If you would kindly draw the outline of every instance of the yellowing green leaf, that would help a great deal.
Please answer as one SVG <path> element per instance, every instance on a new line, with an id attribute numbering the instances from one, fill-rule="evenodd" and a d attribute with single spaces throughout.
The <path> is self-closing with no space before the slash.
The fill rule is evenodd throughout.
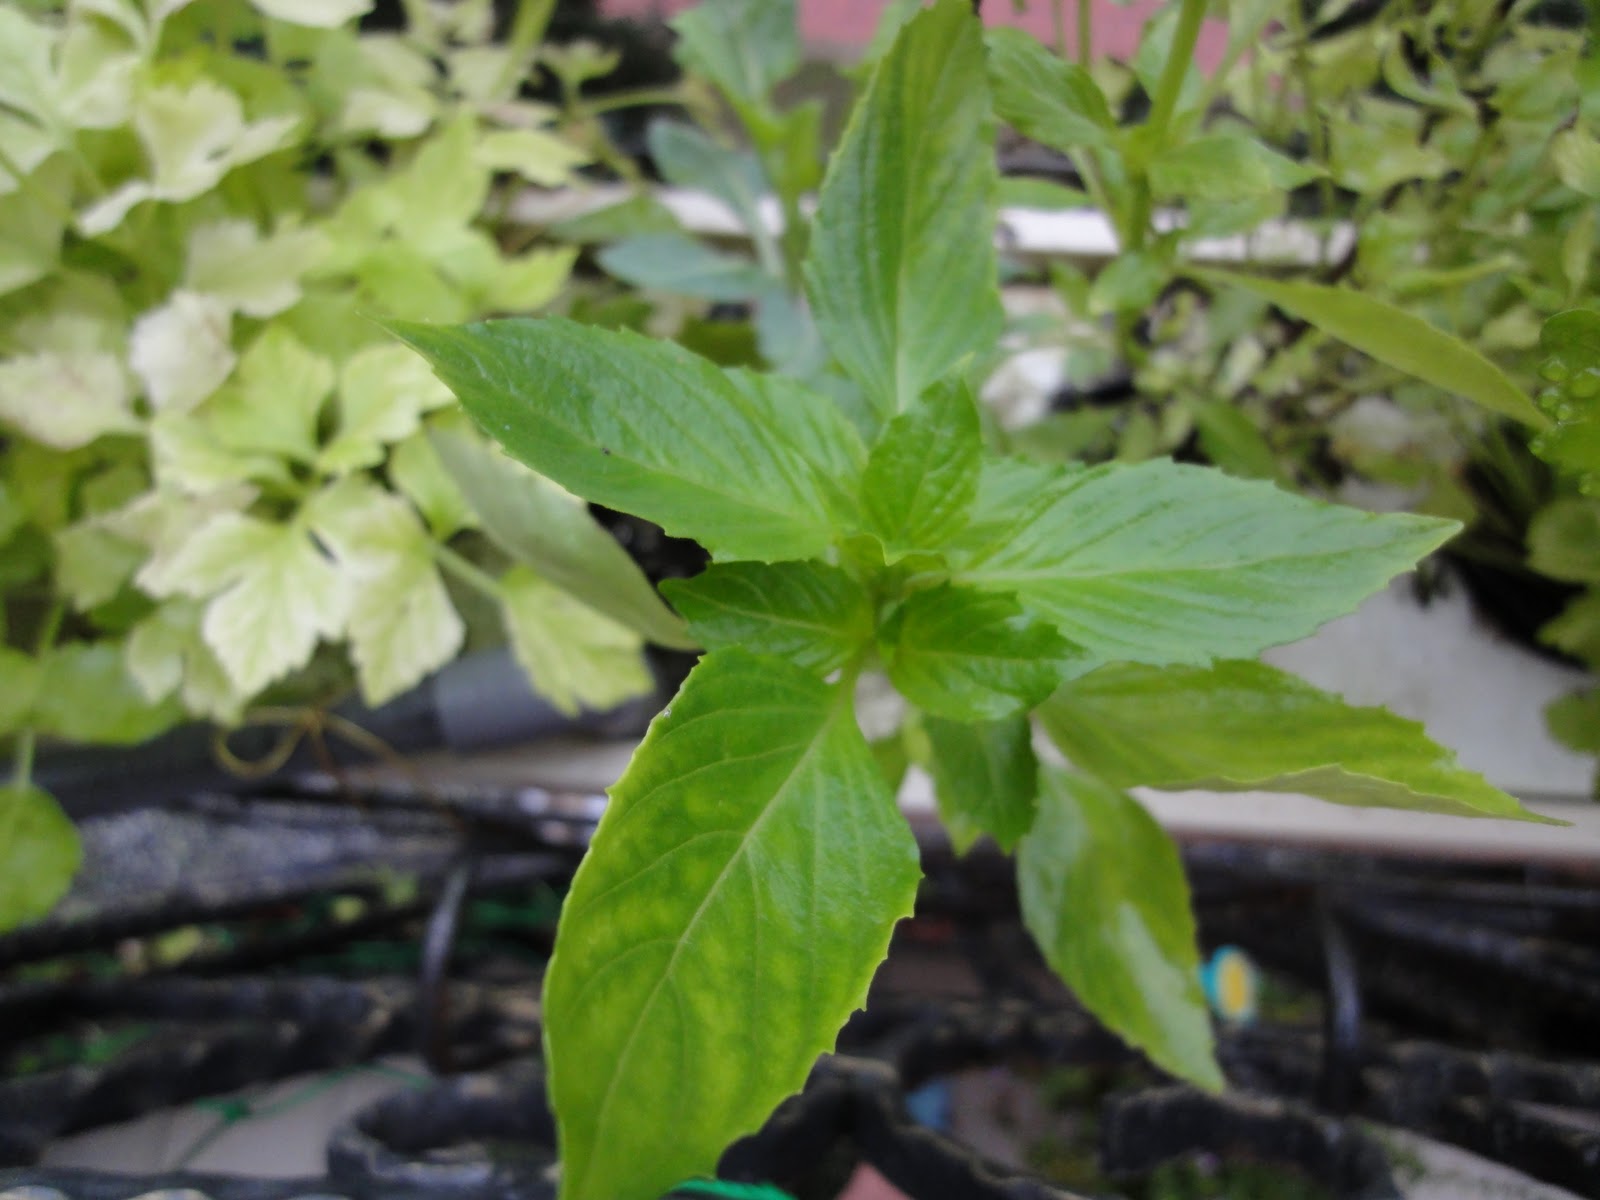
<path id="1" fill-rule="evenodd" d="M 389 457 L 387 472 L 391 484 L 409 499 L 423 517 L 436 538 L 444 541 L 460 530 L 479 525 L 478 520 L 464 494 L 444 467 L 442 461 L 425 434 L 419 433 L 395 445 Z"/>
<path id="2" fill-rule="evenodd" d="M 989 351 L 1002 325 L 991 230 L 996 179 L 981 27 L 964 0 L 944 0 L 907 22 L 852 115 L 821 189 L 806 268 L 806 287 L 823 339 L 844 370 L 863 386 L 872 405 L 885 417 L 907 408 L 930 384 L 948 374 L 968 353 Z"/>
<path id="3" fill-rule="evenodd" d="M 761 1125 L 779 1102 L 802 1086 L 818 1055 L 830 1049 L 851 1010 L 861 1005 L 896 920 L 910 913 L 919 874 L 917 846 L 856 723 L 848 691 L 775 659 L 719 650 L 704 658 L 645 739 L 618 784 L 568 896 L 544 992 L 550 1087 L 559 1120 L 563 1200 L 653 1200 L 686 1177 L 710 1173 L 727 1144 Z M 693 1121 L 664 1121 L 661 1115 L 693 1097 Z"/>
<path id="4" fill-rule="evenodd" d="M 1188 886 L 1176 846 L 1142 807 L 1121 792 L 1090 776 L 1049 769 L 1042 772 L 1038 815 L 1031 831 L 1018 842 L 1018 882 L 1024 920 L 1047 960 L 1086 1007 L 1110 1029 L 1149 1056 L 1156 1066 L 1208 1089 L 1220 1090 L 1225 1083 L 1214 1056 L 1212 1031 L 1199 976 L 1199 960 Z"/>
<path id="5" fill-rule="evenodd" d="M 0 785 L 0 933 L 47 915 L 65 893 L 80 865 L 82 852 L 76 829 L 51 796 L 37 786 L 14 784 Z"/>
<path id="6" fill-rule="evenodd" d="M 1222 662 L 1208 668 L 1109 665 L 1067 684 L 1038 711 L 1045 730 L 1074 764 L 1118 786 L 1148 785 L 1157 788 L 1292 792 L 1347 805 L 1379 806 L 1477 816 L 1534 819 L 1515 800 L 1456 763 L 1454 754 L 1433 743 L 1420 725 L 1379 708 L 1356 708 L 1287 674 L 1257 662 Z"/>
<path id="7" fill-rule="evenodd" d="M 577 256 L 576 247 L 534 249 L 518 257 L 498 261 L 495 270 L 482 289 L 480 298 L 483 306 L 490 311 L 517 314 L 525 314 L 542 307 L 558 295 L 568 279 Z"/>
<path id="8" fill-rule="evenodd" d="M 146 549 L 114 534 L 98 522 L 90 521 L 70 526 L 55 533 L 56 566 L 55 575 L 57 587 L 78 611 L 86 611 L 111 599 L 146 559 Z"/>
<path id="9" fill-rule="evenodd" d="M 532 570 L 518 566 L 508 571 L 498 585 L 502 609 L 515 658 L 525 671 L 534 689 L 562 712 L 573 716 L 582 710 L 603 711 L 634 697 L 646 694 L 654 687 L 640 635 L 594 610 L 566 592 L 539 578 Z"/>

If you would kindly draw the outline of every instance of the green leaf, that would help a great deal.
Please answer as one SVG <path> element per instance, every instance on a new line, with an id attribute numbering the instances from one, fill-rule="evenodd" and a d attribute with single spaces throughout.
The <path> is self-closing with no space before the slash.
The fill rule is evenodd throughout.
<path id="1" fill-rule="evenodd" d="M 125 646 L 126 667 L 148 700 L 160 700 L 177 693 L 187 713 L 226 726 L 237 723 L 249 696 L 241 693 L 202 637 L 203 609 L 199 603 L 182 598 L 164 603 L 131 630 Z"/>
<path id="2" fill-rule="evenodd" d="M 1116 123 L 1103 93 L 1088 71 L 1055 55 L 1030 34 L 1017 28 L 990 29 L 986 38 L 989 54 L 988 75 L 998 116 L 1027 137 L 1063 152 L 1085 147 L 1109 147 Z"/>
<path id="3" fill-rule="evenodd" d="M 964 854 L 981 835 L 991 836 L 1004 852 L 1010 853 L 1035 822 L 1040 770 L 1033 748 L 1031 723 L 1024 714 L 996 721 L 972 723 L 947 721 L 928 715 L 921 723 L 928 742 L 928 767 L 933 778 L 940 817 L 957 852 Z"/>
<path id="4" fill-rule="evenodd" d="M 32 722 L 38 732 L 76 742 L 127 745 L 137 744 L 171 727 L 180 715 L 175 705 L 149 701 L 125 665 L 122 646 L 106 640 L 94 643 L 71 643 L 56 648 L 42 658 Z"/>
<path id="5" fill-rule="evenodd" d="M 819 675 L 843 667 L 873 636 L 873 611 L 866 590 L 845 571 L 819 561 L 767 563 L 716 563 L 693 579 L 664 581 L 660 589 L 689 622 L 690 632 L 710 649 L 738 647 L 784 659 Z"/>
<path id="6" fill-rule="evenodd" d="M 42 672 L 42 664 L 35 658 L 0 644 L 0 737 L 8 736 L 22 729 L 27 725 L 33 709 Z"/>
<path id="7" fill-rule="evenodd" d="M 652 159 L 665 180 L 674 186 L 702 190 L 723 201 L 758 242 L 771 239 L 760 209 L 761 198 L 770 190 L 757 158 L 750 152 L 727 149 L 693 126 L 677 121 L 658 119 L 647 130 L 647 142 Z"/>
<path id="8" fill-rule="evenodd" d="M 935 715 L 958 721 L 995 720 L 1031 707 L 1049 695 L 1064 677 L 1087 667 L 1083 656 L 1048 625 L 1026 614 L 1011 597 L 946 584 L 913 593 L 895 612 L 880 633 L 880 646 L 890 680 L 908 700 Z"/>
<path id="9" fill-rule="evenodd" d="M 1540 332 L 1540 347 L 1543 357 L 1539 371 L 1546 384 L 1537 397 L 1539 405 L 1555 422 L 1555 427 L 1539 435 L 1531 445 L 1536 455 L 1576 476 L 1585 495 L 1600 493 L 1600 312 L 1575 308 L 1548 318 Z"/>
<path id="10" fill-rule="evenodd" d="M 910 913 L 919 873 L 917 846 L 856 723 L 848 686 L 828 684 L 777 659 L 719 650 L 705 657 L 647 735 L 617 786 L 568 896 L 544 993 L 551 1095 L 559 1120 L 563 1200 L 654 1200 L 685 1177 L 711 1173 L 727 1144 L 761 1125 L 779 1102 L 802 1086 L 818 1055 L 832 1048 L 842 1022 L 860 1004 L 897 920 Z M 662 1119 L 693 1106 L 692 1122 Z"/>
<path id="11" fill-rule="evenodd" d="M 455 610 L 435 564 L 433 541 L 405 500 L 364 481 L 350 480 L 326 490 L 308 504 L 308 523 L 337 559 L 350 598 L 347 625 L 350 650 L 364 702 L 373 708 L 399 695 L 454 658 L 464 642 L 465 628 Z"/>
<path id="12" fill-rule="evenodd" d="M 909 410 L 893 418 L 870 452 L 861 487 L 861 502 L 865 528 L 879 538 L 892 559 L 919 549 L 935 549 L 961 528 L 977 490 L 982 444 L 976 405 L 965 382 L 957 378 L 939 382 L 918 398 Z"/>
<path id="13" fill-rule="evenodd" d="M 723 302 L 747 301 L 770 286 L 770 278 L 747 258 L 715 250 L 680 233 L 644 234 L 608 246 L 597 255 L 600 265 L 615 277 L 635 286 Z"/>
<path id="14" fill-rule="evenodd" d="M 1225 1082 L 1215 1059 L 1207 1007 L 1199 977 L 1199 960 L 1187 883 L 1176 845 L 1140 805 L 1119 791 L 1088 776 L 1047 769 L 1042 773 L 1038 815 L 1031 832 L 1021 839 L 1017 853 L 1018 884 L 1024 920 L 1051 967 L 1105 1026 L 1144 1052 L 1161 1068 L 1210 1090 L 1220 1090 Z"/>
<path id="15" fill-rule="evenodd" d="M 1600 584 L 1600 501 L 1568 496 L 1555 500 L 1538 511 L 1530 522 L 1527 533 L 1528 565 L 1538 572 L 1556 579 L 1587 584 Z"/>
<path id="16" fill-rule="evenodd" d="M 1546 706 L 1544 714 L 1551 733 L 1559 742 L 1580 753 L 1600 756 L 1600 689 L 1590 689 L 1561 696 Z"/>
<path id="17" fill-rule="evenodd" d="M 1379 708 L 1358 708 L 1273 668 L 1254 662 L 1220 662 L 1209 668 L 1110 665 L 1068 683 L 1038 711 L 1044 729 L 1074 764 L 1117 786 L 1145 785 L 1172 790 L 1278 791 L 1309 795 L 1339 804 L 1390 807 L 1473 816 L 1533 818 L 1514 800 L 1456 763 L 1454 755 L 1428 739 L 1422 726 Z"/>
<path id="18" fill-rule="evenodd" d="M 1386 365 L 1496 412 L 1536 427 L 1548 424 L 1524 393 L 1498 367 L 1462 341 L 1390 303 L 1350 289 L 1296 281 L 1273 280 L 1222 272 L 1205 272 L 1207 277 L 1251 292 Z"/>
<path id="19" fill-rule="evenodd" d="M 48 793 L 35 786 L 14 783 L 0 786 L 0 933 L 47 915 L 66 892 L 81 863 L 82 851 L 76 828 Z"/>
<path id="20" fill-rule="evenodd" d="M 147 549 L 116 535 L 96 521 L 86 521 L 58 530 L 54 536 L 56 557 L 55 574 L 57 587 L 78 612 L 85 612 L 112 599 L 147 557 Z"/>
<path id="21" fill-rule="evenodd" d="M 1149 162 L 1149 174 L 1153 193 L 1158 197 L 1175 197 L 1187 200 L 1241 200 L 1264 193 L 1291 190 L 1322 174 L 1316 168 L 1294 162 L 1252 138 L 1240 135 L 1218 134 L 1204 136 L 1164 149 Z"/>
<path id="22" fill-rule="evenodd" d="M 704 77 L 720 88 L 750 122 L 747 114 L 767 109 L 770 90 L 799 67 L 801 59 L 795 0 L 708 0 L 675 17 L 670 24 L 678 36 L 675 56 L 686 69 Z"/>
<path id="23" fill-rule="evenodd" d="M 679 649 L 697 648 L 680 621 L 663 603 L 635 561 L 573 495 L 468 435 L 438 430 L 430 434 L 430 442 L 445 469 L 475 511 L 489 537 L 509 555 L 591 607 L 661 645 Z"/>
<path id="24" fill-rule="evenodd" d="M 1303 637 L 1334 616 L 1341 615 L 1445 540 L 1457 527 L 1453 522 L 1407 514 L 1371 514 L 1287 494 L 1264 482 L 1234 479 L 1217 471 L 1156 460 L 1132 466 L 1113 464 L 1089 470 L 1052 469 L 1012 463 L 986 467 L 971 527 L 949 553 L 956 581 L 1015 595 L 1027 612 L 1053 622 L 1064 636 L 1103 661 L 1204 664 L 1215 658 L 1250 657 L 1267 647 Z"/>
<path id="25" fill-rule="evenodd" d="M 725 371 L 671 344 L 654 342 L 628 332 L 609 332 L 556 319 L 504 321 L 450 328 L 395 324 L 394 331 L 426 356 L 480 425 L 524 462 L 586 499 L 650 519 L 674 535 L 695 538 L 718 557 L 771 560 L 812 557 L 832 542 L 838 493 L 851 488 L 865 458 L 857 434 L 830 401 L 784 381 Z"/>
<path id="26" fill-rule="evenodd" d="M 1085 192 L 1049 179 L 1017 176 L 1003 176 L 999 182 L 997 193 L 998 202 L 1004 207 L 1030 208 L 1051 211 L 1090 208 L 1093 203 Z"/>
<path id="27" fill-rule="evenodd" d="M 512 567 L 498 583 L 502 610 L 515 657 L 526 672 L 534 689 L 566 715 L 575 715 L 581 710 L 605 711 L 626 700 L 649 693 L 654 686 L 639 634 L 607 617 L 539 577 L 526 567 Z"/>
<path id="28" fill-rule="evenodd" d="M 1119 254 L 1097 274 L 1089 291 L 1088 302 L 1090 316 L 1101 316 L 1119 312 L 1142 311 L 1155 302 L 1172 277 L 1172 268 L 1163 255 L 1149 251 L 1131 251 Z"/>
<path id="29" fill-rule="evenodd" d="M 140 575 L 139 583 L 155 596 L 183 595 L 208 601 L 202 628 L 204 639 L 240 692 L 250 695 L 308 661 L 320 638 L 337 638 L 344 630 L 351 600 L 347 579 L 297 524 L 278 524 L 227 511 L 209 520 L 165 563 L 152 562 Z"/>
<path id="30" fill-rule="evenodd" d="M 1551 160 L 1561 181 L 1574 190 L 1590 198 L 1600 198 L 1600 141 L 1584 130 L 1575 127 L 1563 130 L 1555 135 L 1550 144 Z"/>
<path id="31" fill-rule="evenodd" d="M 1537 633 L 1540 641 L 1593 665 L 1600 664 L 1600 592 L 1589 590 L 1575 597 L 1560 614 L 1541 627 Z"/>
<path id="32" fill-rule="evenodd" d="M 863 385 L 872 403 L 884 417 L 905 409 L 932 383 L 949 373 L 967 354 L 990 350 L 1002 325 L 991 231 L 996 177 L 980 26 L 963 0 L 942 0 L 907 23 L 854 112 L 822 186 L 806 269 L 807 291 L 825 342 L 844 370 Z"/>

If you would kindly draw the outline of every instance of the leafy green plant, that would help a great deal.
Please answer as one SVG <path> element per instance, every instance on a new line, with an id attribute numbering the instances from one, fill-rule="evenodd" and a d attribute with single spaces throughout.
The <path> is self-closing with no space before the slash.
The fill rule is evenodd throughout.
<path id="1" fill-rule="evenodd" d="M 910 18 L 875 70 L 825 174 L 803 270 L 808 299 L 841 383 L 824 391 L 781 375 L 722 369 L 676 345 L 556 319 L 390 327 L 427 358 L 480 426 L 515 456 L 574 493 L 701 541 L 714 560 L 703 574 L 664 589 L 707 653 L 651 728 L 618 784 L 567 900 L 543 998 L 551 1092 L 560 1123 L 564 1197 L 646 1198 L 714 1165 L 721 1150 L 799 1086 L 865 992 L 896 921 L 910 911 L 918 878 L 917 845 L 894 803 L 896 781 L 858 729 L 854 695 L 865 672 L 882 672 L 906 703 L 898 739 L 934 776 L 940 813 L 959 847 L 986 833 L 1016 855 L 1026 920 L 1050 963 L 1103 1020 L 1170 1072 L 1218 1088 L 1184 875 L 1173 842 L 1122 787 L 1285 789 L 1344 803 L 1526 819 L 1531 816 L 1426 739 L 1420 728 L 1380 710 L 1357 709 L 1248 659 L 1345 611 L 1449 537 L 1455 526 L 1436 517 L 1362 514 L 1170 460 L 1096 467 L 1052 466 L 996 455 L 983 444 L 972 375 L 1003 327 L 991 230 L 996 181 L 989 79 L 1001 77 L 965 0 L 944 0 Z M 1029 727 L 1033 712 L 1072 768 L 1038 761 Z"/>
<path id="2" fill-rule="evenodd" d="M 367 3 L 105 2 L 0 9 L 0 732 L 14 756 L 13 781 L 0 792 L 0 930 L 49 910 L 79 859 L 73 827 L 31 778 L 36 746 L 43 741 L 138 742 L 182 719 L 300 721 L 292 706 L 323 704 L 354 686 L 374 705 L 406 689 L 460 652 L 470 632 L 457 604 L 462 589 L 487 599 L 495 628 L 475 636 L 507 639 L 538 685 L 562 709 L 605 705 L 652 687 L 641 640 L 688 644 L 681 624 L 575 499 L 493 452 L 448 406 L 451 398 L 425 367 L 362 314 L 448 321 L 541 308 L 563 288 L 575 254 L 497 225 L 494 216 L 518 187 L 567 183 L 587 156 L 550 130 L 550 111 L 517 98 L 553 5 L 525 4 L 503 43 L 490 40 L 494 14 L 487 0 L 417 11 L 420 23 L 394 34 L 357 28 Z"/>

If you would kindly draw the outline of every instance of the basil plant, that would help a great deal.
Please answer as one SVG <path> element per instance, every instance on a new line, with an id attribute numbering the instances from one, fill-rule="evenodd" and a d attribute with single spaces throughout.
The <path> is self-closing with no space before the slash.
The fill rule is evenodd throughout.
<path id="1" fill-rule="evenodd" d="M 563 1197 L 644 1200 L 701 1171 L 798 1087 L 864 996 L 897 921 L 911 912 L 919 877 L 918 846 L 895 801 L 896 779 L 857 726 L 856 691 L 866 673 L 884 674 L 906 704 L 897 738 L 934 778 L 940 815 L 958 849 L 985 834 L 1016 856 L 1024 916 L 1047 960 L 1092 1011 L 1169 1073 L 1220 1088 L 1185 882 L 1175 844 L 1124 788 L 1286 790 L 1351 805 L 1385 805 L 1470 816 L 1535 819 L 1400 718 L 1340 701 L 1255 661 L 1255 655 L 1347 611 L 1452 534 L 1445 519 L 1356 512 L 1171 460 L 1088 468 L 1003 458 L 987 447 L 972 393 L 1003 324 L 994 247 L 994 124 L 984 36 L 966 0 L 942 0 L 909 19 L 876 69 L 826 170 L 803 267 L 805 294 L 832 367 L 814 382 L 717 366 L 675 345 L 555 319 L 391 327 L 429 360 L 481 428 L 519 459 L 572 492 L 698 540 L 713 557 L 703 574 L 665 589 L 706 653 L 646 735 L 618 784 L 566 901 L 544 995 L 549 1084 L 560 1127 Z M 1036 729 L 1061 753 L 1040 761 Z"/>

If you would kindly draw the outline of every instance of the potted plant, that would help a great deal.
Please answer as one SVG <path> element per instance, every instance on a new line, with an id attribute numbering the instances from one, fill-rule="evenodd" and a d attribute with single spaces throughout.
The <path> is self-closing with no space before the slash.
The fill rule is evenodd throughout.
<path id="1" fill-rule="evenodd" d="M 1016 855 L 1024 915 L 1047 960 L 1104 1022 L 1171 1073 L 1218 1088 L 1185 883 L 1174 845 L 1123 787 L 1293 790 L 1348 804 L 1383 804 L 1468 815 L 1536 819 L 1391 713 L 1355 708 L 1252 660 L 1350 607 L 1454 532 L 1445 519 L 1337 508 L 1213 470 L 1163 460 L 1089 468 L 1028 463 L 985 445 L 972 376 L 1003 328 L 993 238 L 993 99 L 1007 112 L 1008 80 L 1033 79 L 1038 105 L 1053 115 L 1076 92 L 1059 68 L 1003 33 L 986 39 L 965 0 L 944 0 L 908 19 L 874 73 L 827 168 L 803 266 L 806 295 L 830 363 L 826 387 L 715 365 L 673 345 L 557 319 L 389 327 L 428 359 L 480 426 L 516 456 L 573 492 L 703 543 L 713 565 L 666 591 L 707 653 L 644 739 L 618 785 L 566 903 L 543 998 L 550 1091 L 560 1127 L 563 1196 L 650 1197 L 713 1167 L 721 1150 L 798 1087 L 864 993 L 896 921 L 909 912 L 919 876 L 915 843 L 893 801 L 897 766 L 914 757 L 932 770 L 942 818 L 959 847 L 986 833 Z M 1165 155 L 1203 3 L 1183 3 L 1141 151 Z M 866 673 L 883 673 L 906 704 L 898 733 L 875 748 L 857 728 L 855 690 Z M 1414 359 L 1425 376 L 1480 360 L 1447 338 Z M 1039 762 L 1031 717 L 1072 765 Z"/>
<path id="2" fill-rule="evenodd" d="M 357 25 L 369 3 L 237 3 L 8 6 L 0 15 L 0 344 L 0 731 L 14 764 L 0 798 L 0 930 L 47 911 L 69 882 L 79 858 L 74 828 L 32 777 L 36 747 L 45 741 L 137 743 L 184 719 L 310 727 L 325 705 L 354 686 L 371 705 L 395 696 L 459 654 L 470 636 L 507 641 L 550 701 L 569 712 L 649 690 L 643 640 L 691 644 L 642 574 L 574 498 L 496 454 L 451 411 L 449 393 L 369 318 L 454 319 L 540 309 L 564 289 L 575 251 L 529 238 L 497 218 L 515 190 L 568 184 L 589 155 L 554 128 L 550 109 L 519 98 L 519 85 L 541 53 L 561 63 L 577 52 L 541 48 L 550 4 L 525 3 L 502 38 L 487 3 L 414 10 L 418 22 L 392 32 Z"/>

